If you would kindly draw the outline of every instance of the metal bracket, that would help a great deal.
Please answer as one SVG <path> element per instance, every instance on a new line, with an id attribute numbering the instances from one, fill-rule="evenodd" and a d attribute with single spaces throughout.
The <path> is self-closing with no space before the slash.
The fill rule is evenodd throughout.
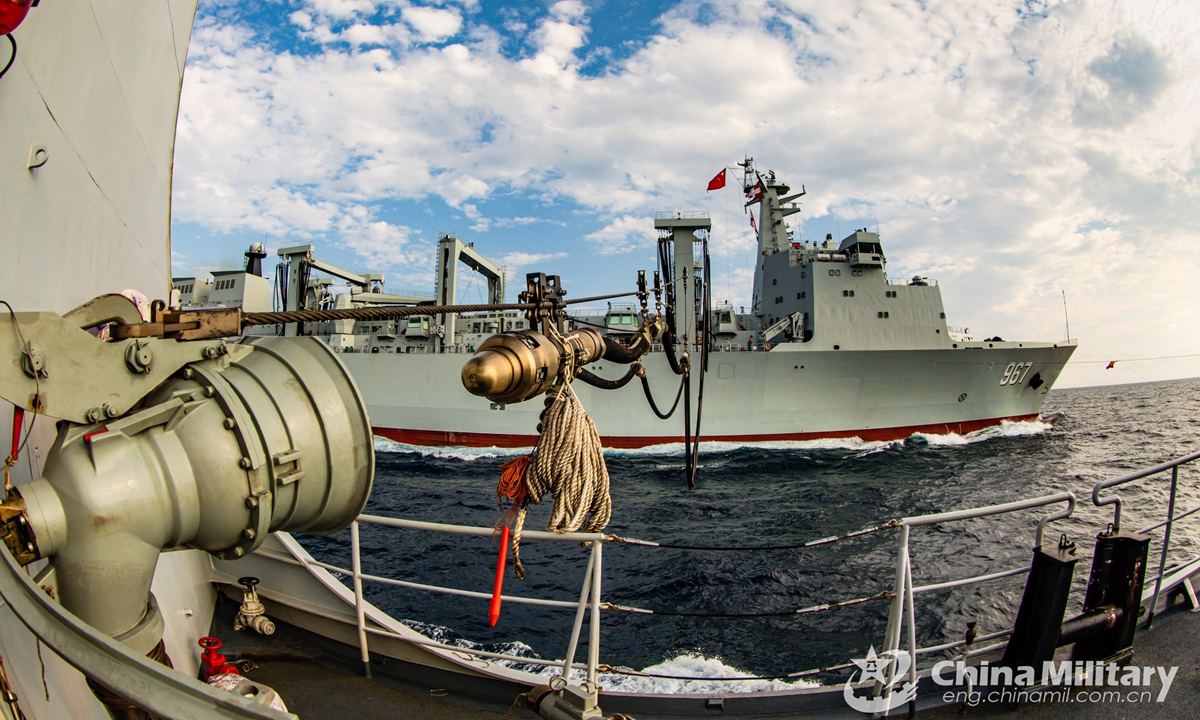
<path id="1" fill-rule="evenodd" d="M 95 307 L 83 306 L 64 317 L 48 312 L 16 313 L 15 318 L 21 332 L 17 334 L 12 315 L 0 315 L 0 357 L 10 358 L 12 372 L 0 372 L 0 398 L 27 410 L 78 423 L 91 423 L 124 414 L 146 395 L 186 364 L 205 360 L 204 349 L 212 343 L 185 343 L 149 337 L 137 339 L 139 351 L 147 351 L 152 362 L 141 372 L 129 372 L 126 355 L 129 343 L 101 341 L 79 326 L 105 322 L 118 309 L 127 307 L 136 312 L 131 303 L 100 298 Z M 234 360 L 253 350 L 249 345 L 232 345 L 219 362 Z M 55 374 L 47 373 L 50 363 L 59 368 Z M 30 344 L 22 346 L 20 335 Z M 17 371 L 18 366 L 24 367 L 26 372 Z"/>

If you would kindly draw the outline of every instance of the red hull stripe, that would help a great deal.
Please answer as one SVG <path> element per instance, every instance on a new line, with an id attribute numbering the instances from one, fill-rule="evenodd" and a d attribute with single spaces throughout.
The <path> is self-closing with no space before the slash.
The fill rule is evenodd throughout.
<path id="1" fill-rule="evenodd" d="M 1039 418 L 1037 413 L 1025 415 L 958 422 L 872 429 L 814 432 L 732 435 L 704 435 L 701 442 L 729 442 L 802 441 L 833 438 L 858 438 L 864 441 L 891 441 L 904 439 L 916 433 L 939 435 L 954 434 L 965 434 L 998 425 L 1002 422 L 1030 422 Z M 490 447 L 510 448 L 531 447 L 536 441 L 537 435 L 437 431 L 375 427 L 374 434 L 403 444 L 425 446 Z M 640 448 L 654 445 L 684 442 L 681 436 L 601 436 L 604 447 L 623 449 Z"/>

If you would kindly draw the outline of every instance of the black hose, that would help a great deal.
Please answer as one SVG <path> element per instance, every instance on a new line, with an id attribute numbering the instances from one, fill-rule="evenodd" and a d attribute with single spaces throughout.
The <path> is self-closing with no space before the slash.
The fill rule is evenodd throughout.
<path id="1" fill-rule="evenodd" d="M 686 370 L 680 362 L 675 353 L 675 337 L 674 332 L 668 329 L 663 336 L 663 347 L 669 365 L 674 374 L 679 375 L 686 375 Z"/>
<path id="2" fill-rule="evenodd" d="M 0 78 L 2 78 L 11 68 L 15 60 L 17 53 L 17 44 L 14 37 L 10 32 L 6 36 L 10 42 L 12 47 L 12 50 L 10 58 L 7 63 L 0 72 Z"/>
<path id="3" fill-rule="evenodd" d="M 685 445 L 685 473 L 687 477 L 688 488 L 691 489 L 695 487 L 694 461 L 692 451 L 690 396 L 690 391 L 691 385 L 689 372 L 683 376 L 684 391 L 684 419 L 685 431 L 684 435 Z"/>
<path id="4" fill-rule="evenodd" d="M 643 374 L 641 378 L 643 389 L 649 404 L 652 410 L 658 418 L 665 420 L 670 418 L 673 414 L 678 406 L 684 387 L 684 379 L 681 378 L 680 385 L 673 403 L 671 407 L 665 414 L 660 412 L 653 398 L 647 377 Z"/>
<path id="5" fill-rule="evenodd" d="M 632 344 L 625 346 L 605 335 L 604 341 L 605 349 L 602 356 L 604 360 L 624 364 L 634 363 L 649 351 L 649 346 L 644 336 L 639 335 Z"/>
<path id="6" fill-rule="evenodd" d="M 695 434 L 692 439 L 692 452 L 689 468 L 689 488 L 695 487 L 695 476 L 698 466 L 699 444 L 700 440 L 705 377 L 707 373 L 710 341 L 709 333 L 711 318 L 710 307 L 711 301 L 709 257 L 706 239 L 703 244 L 703 260 L 704 264 L 703 275 L 702 310 L 700 329 L 697 334 L 702 343 L 696 416 Z"/>
<path id="7" fill-rule="evenodd" d="M 628 384 L 632 379 L 643 367 L 638 363 L 633 363 L 625 375 L 620 378 L 613 380 L 600 377 L 583 368 L 579 369 L 576 375 L 577 379 L 600 389 L 609 390 L 613 390 L 621 388 Z"/>

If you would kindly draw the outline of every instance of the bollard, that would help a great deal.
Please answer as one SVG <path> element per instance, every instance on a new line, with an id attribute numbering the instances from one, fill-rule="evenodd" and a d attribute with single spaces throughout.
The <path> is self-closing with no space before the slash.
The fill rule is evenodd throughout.
<path id="1" fill-rule="evenodd" d="M 1084 602 L 1083 615 L 1104 613 L 1113 615 L 1113 622 L 1106 623 L 1099 631 L 1076 641 L 1072 655 L 1073 660 L 1091 660 L 1125 664 L 1132 658 L 1132 645 L 1139 616 L 1150 537 L 1144 535 L 1114 531 L 1098 534 L 1091 573 Z M 1104 606 L 1110 606 L 1116 613 Z"/>
<path id="2" fill-rule="evenodd" d="M 1041 547 L 1034 548 L 1032 563 L 1014 625 L 1013 632 L 1004 652 L 1001 665 L 1015 669 L 1022 666 L 1042 667 L 1043 662 L 1051 660 L 1057 646 L 1077 559 L 1075 555 L 1076 546 L 1063 535 L 1056 547 L 1045 549 Z"/>

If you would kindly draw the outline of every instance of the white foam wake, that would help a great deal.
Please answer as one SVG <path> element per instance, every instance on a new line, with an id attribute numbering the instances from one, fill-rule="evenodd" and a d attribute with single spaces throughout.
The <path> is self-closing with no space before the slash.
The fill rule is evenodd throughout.
<path id="1" fill-rule="evenodd" d="M 716 678 L 736 678 L 750 676 L 754 674 L 731 666 L 718 659 L 688 653 L 643 669 L 643 673 L 712 679 L 685 680 L 602 673 L 600 677 L 601 686 L 607 691 L 614 692 L 667 694 L 725 694 L 776 691 L 816 686 L 816 683 L 804 680 L 787 681 L 779 680 L 716 680 Z"/>
<path id="2" fill-rule="evenodd" d="M 953 433 L 941 435 L 917 433 L 911 437 L 921 439 L 929 445 L 950 446 L 972 444 L 1002 437 L 1015 437 L 1039 435 L 1052 429 L 1054 425 L 1039 420 L 1018 422 L 1002 421 L 999 425 L 989 427 L 964 435 Z"/>
<path id="3" fill-rule="evenodd" d="M 457 446 L 417 446 L 397 442 L 375 435 L 374 442 L 376 452 L 408 454 L 412 454 L 441 459 L 455 459 L 465 461 L 509 457 L 528 454 L 532 448 L 467 447 Z"/>
<path id="4" fill-rule="evenodd" d="M 599 680 L 604 690 L 611 692 L 665 694 L 722 694 L 776 691 L 817 686 L 808 680 L 721 680 L 717 678 L 744 678 L 755 674 L 729 665 L 717 658 L 711 658 L 695 653 L 687 653 L 645 668 L 639 672 L 660 675 L 669 675 L 697 679 L 682 679 L 649 677 L 616 673 L 600 673 Z M 457 636 L 449 628 L 406 618 L 403 623 L 436 642 L 466 649 L 482 650 L 520 657 L 539 658 L 530 646 L 520 641 L 514 641 L 486 646 Z M 561 659 L 554 665 L 523 663 L 517 660 L 491 660 L 496 664 L 548 678 L 561 674 Z M 572 682 L 582 682 L 587 674 L 576 668 L 571 675 Z"/>

